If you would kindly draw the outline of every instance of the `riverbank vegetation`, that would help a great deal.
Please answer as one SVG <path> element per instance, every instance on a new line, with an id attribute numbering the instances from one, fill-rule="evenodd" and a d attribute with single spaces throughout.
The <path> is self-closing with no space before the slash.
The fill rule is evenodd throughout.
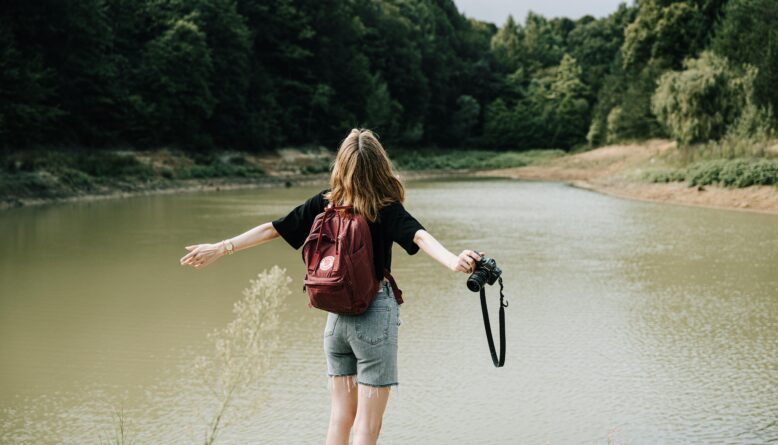
<path id="1" fill-rule="evenodd" d="M 687 181 L 690 186 L 719 185 L 726 187 L 747 187 L 759 185 L 778 185 L 778 160 L 752 160 L 740 159 L 728 160 L 722 159 L 720 160 L 702 161 L 691 165 L 685 168 L 677 169 L 653 171 L 646 174 L 648 180 L 656 183 L 679 182 Z"/>
<path id="2" fill-rule="evenodd" d="M 506 152 L 541 149 L 574 150 L 659 138 L 672 138 L 685 158 L 668 163 L 670 173 L 655 180 L 686 179 L 693 164 L 705 159 L 742 158 L 759 183 L 776 182 L 762 149 L 776 138 L 778 95 L 778 5 L 775 0 L 641 0 L 632 5 L 622 4 L 609 17 L 547 18 L 531 12 L 520 22 L 511 17 L 499 25 L 463 16 L 451 0 L 357 0 L 333 3 L 243 0 L 86 0 L 35 2 L 9 1 L 0 20 L 0 145 L 5 156 L 1 192 L 47 195 L 53 178 L 33 173 L 39 164 L 73 190 L 97 190 L 109 180 L 150 184 L 167 179 L 258 178 L 264 170 L 208 153 L 233 152 L 268 154 L 285 147 L 323 146 L 332 151 L 351 126 L 372 128 L 397 155 L 397 163 L 403 169 L 517 167 L 540 155 Z M 118 146 L 129 151 L 166 146 L 204 159 L 183 170 L 151 167 L 114 154 Z M 325 173 L 327 162 L 309 162 L 300 173 Z M 465 154 L 448 147 L 474 147 Z M 751 183 L 754 179 L 737 179 L 732 185 Z"/>
<path id="3" fill-rule="evenodd" d="M 272 184 L 283 185 L 303 179 L 319 179 L 324 181 L 334 159 L 334 152 L 323 147 L 287 148 L 271 152 L 255 153 L 235 151 L 194 152 L 172 149 L 138 151 L 134 150 L 67 151 L 39 149 L 16 152 L 3 158 L 0 168 L 5 174 L 0 175 L 0 204 L 7 207 L 84 196 L 104 196 L 120 193 L 136 193 L 159 190 L 185 189 L 197 184 L 210 184 L 217 186 Z M 413 171 L 416 178 L 422 170 L 432 175 L 436 172 L 461 171 L 526 166 L 558 157 L 565 153 L 560 150 L 499 151 L 481 150 L 402 149 L 391 151 L 390 155 L 396 168 L 401 171 Z"/>
<path id="4" fill-rule="evenodd" d="M 2 158 L 0 181 L 0 200 L 6 205 L 17 205 L 26 199 L 53 200 L 87 194 L 104 194 L 116 192 L 136 192 L 141 190 L 164 189 L 199 181 L 228 178 L 231 182 L 261 180 L 266 175 L 261 166 L 248 160 L 243 154 L 223 152 L 219 154 L 162 150 L 158 151 L 108 150 L 95 151 L 87 150 L 53 150 L 37 149 L 15 152 Z"/>
<path id="5" fill-rule="evenodd" d="M 476 170 L 521 167 L 545 161 L 566 154 L 561 150 L 541 149 L 521 151 L 469 150 L 465 149 L 457 150 L 427 149 L 429 150 L 394 150 L 390 154 L 393 163 L 399 170 Z"/>

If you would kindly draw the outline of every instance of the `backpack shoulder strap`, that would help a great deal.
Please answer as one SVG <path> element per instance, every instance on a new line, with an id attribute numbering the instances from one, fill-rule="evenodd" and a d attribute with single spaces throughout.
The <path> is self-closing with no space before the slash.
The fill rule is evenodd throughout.
<path id="1" fill-rule="evenodd" d="M 398 305 L 403 303 L 402 295 L 402 291 L 398 287 L 394 278 L 391 274 L 388 269 L 384 269 L 384 276 L 389 282 L 392 288 L 393 293 L 398 304 Z"/>

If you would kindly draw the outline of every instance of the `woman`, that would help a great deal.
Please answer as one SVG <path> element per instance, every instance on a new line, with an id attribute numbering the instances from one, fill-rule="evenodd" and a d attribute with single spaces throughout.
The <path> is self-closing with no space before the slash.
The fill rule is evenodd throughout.
<path id="1" fill-rule="evenodd" d="M 328 314 L 324 335 L 324 348 L 331 385 L 331 414 L 326 441 L 328 445 L 347 444 L 352 425 L 354 429 L 354 445 L 376 444 L 391 385 L 397 385 L 397 348 L 400 300 L 395 298 L 392 288 L 384 278 L 384 270 L 390 270 L 392 242 L 396 242 L 411 256 L 420 249 L 451 270 L 468 274 L 473 272 L 479 254 L 468 249 L 456 256 L 439 243 L 403 206 L 405 190 L 403 184 L 397 179 L 384 149 L 374 134 L 368 130 L 353 129 L 340 145 L 332 170 L 329 188 L 315 195 L 283 217 L 256 227 L 238 236 L 217 243 L 185 246 L 189 252 L 180 259 L 181 264 L 200 269 L 226 254 L 258 245 L 281 236 L 296 250 L 302 246 L 315 218 L 330 201 L 340 205 L 352 204 L 355 212 L 367 218 L 373 243 L 374 265 L 380 288 L 366 313 L 355 316 Z M 359 391 L 350 390 L 358 385 Z"/>

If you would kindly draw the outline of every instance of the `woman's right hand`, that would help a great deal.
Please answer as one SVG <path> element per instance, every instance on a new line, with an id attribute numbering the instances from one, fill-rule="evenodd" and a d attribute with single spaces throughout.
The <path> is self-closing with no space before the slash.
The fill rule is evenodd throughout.
<path id="1" fill-rule="evenodd" d="M 464 250 L 459 255 L 453 259 L 450 266 L 449 266 L 452 271 L 470 274 L 475 271 L 476 263 L 485 252 L 476 253 L 474 250 Z"/>
<path id="2" fill-rule="evenodd" d="M 206 266 L 222 256 L 223 256 L 225 250 L 223 244 L 221 242 L 213 244 L 200 244 L 185 246 L 185 248 L 190 251 L 180 259 L 180 265 L 190 265 L 196 269 L 200 269 Z"/>

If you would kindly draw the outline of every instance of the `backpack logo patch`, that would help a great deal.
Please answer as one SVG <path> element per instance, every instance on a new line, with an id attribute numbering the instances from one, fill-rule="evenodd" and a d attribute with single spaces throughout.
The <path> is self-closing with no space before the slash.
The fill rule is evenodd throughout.
<path id="1" fill-rule="evenodd" d="M 320 262 L 319 266 L 320 270 L 325 271 L 329 270 L 333 267 L 334 261 L 334 256 L 325 256 Z"/>

